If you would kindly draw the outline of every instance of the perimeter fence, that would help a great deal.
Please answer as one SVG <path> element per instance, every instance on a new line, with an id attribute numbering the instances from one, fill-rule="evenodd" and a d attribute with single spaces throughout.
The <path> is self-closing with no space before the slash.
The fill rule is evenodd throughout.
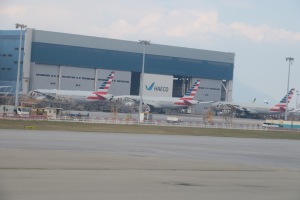
<path id="1" fill-rule="evenodd" d="M 12 116 L 5 117 L 2 115 L 0 115 L 0 119 L 23 120 L 41 120 L 45 121 L 68 122 L 79 122 L 83 123 L 104 124 L 108 124 L 131 125 L 155 126 L 185 127 L 204 128 L 214 128 L 229 129 L 252 130 L 261 130 L 266 131 L 273 130 L 271 131 L 278 130 L 284 130 L 288 131 L 290 130 L 300 132 L 300 129 L 281 128 L 271 127 L 264 127 L 260 124 L 245 124 L 223 123 L 214 123 L 214 124 L 199 122 L 173 122 L 173 123 L 165 121 L 155 120 L 145 120 L 142 122 L 137 121 L 139 120 L 133 119 L 111 118 L 86 117 L 77 117 L 63 116 L 55 118 L 49 118 L 42 116 L 32 116 L 28 117 Z"/>

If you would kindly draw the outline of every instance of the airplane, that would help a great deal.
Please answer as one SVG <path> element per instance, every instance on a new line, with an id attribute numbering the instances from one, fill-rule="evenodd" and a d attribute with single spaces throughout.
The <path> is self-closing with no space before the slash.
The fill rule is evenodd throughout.
<path id="1" fill-rule="evenodd" d="M 247 117 L 248 116 L 252 116 L 256 117 L 260 115 L 265 115 L 280 114 L 285 112 L 286 108 L 286 100 L 289 103 L 294 93 L 295 89 L 293 88 L 289 91 L 288 95 L 285 95 L 279 103 L 273 106 L 271 105 L 266 104 L 262 105 L 258 105 L 254 103 L 250 104 L 243 103 L 225 102 L 216 102 L 212 103 L 212 109 L 216 111 L 220 111 L 224 109 L 229 109 L 236 110 L 238 115 Z"/>
<path id="2" fill-rule="evenodd" d="M 48 99 L 53 100 L 57 99 L 58 100 L 67 100 L 71 99 L 78 102 L 109 100 L 112 98 L 112 95 L 107 93 L 110 86 L 111 86 L 113 78 L 114 78 L 115 72 L 111 72 L 107 78 L 101 85 L 98 89 L 97 91 L 88 91 L 68 90 L 44 89 L 40 89 L 34 90 L 29 92 L 29 96 L 34 99 L 39 100 L 43 100 Z"/>
<path id="3" fill-rule="evenodd" d="M 143 104 L 145 104 L 149 107 L 151 112 L 156 111 L 161 111 L 164 109 L 173 109 L 186 108 L 192 105 L 207 103 L 211 103 L 214 101 L 204 102 L 194 100 L 194 97 L 198 89 L 200 82 L 198 79 L 186 93 L 183 97 L 179 98 L 169 97 L 162 97 L 144 96 L 143 99 Z M 140 96 L 130 95 L 122 95 L 120 96 L 114 96 L 112 100 L 112 101 L 121 102 L 126 102 L 125 105 L 129 106 L 135 104 L 135 103 L 140 101 Z"/>

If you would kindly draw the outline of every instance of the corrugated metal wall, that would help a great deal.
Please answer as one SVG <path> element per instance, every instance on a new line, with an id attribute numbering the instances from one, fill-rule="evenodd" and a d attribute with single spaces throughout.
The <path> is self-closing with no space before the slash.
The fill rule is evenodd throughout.
<path id="1" fill-rule="evenodd" d="M 195 100 L 206 101 L 220 101 L 221 97 L 221 93 L 222 81 L 220 80 L 200 79 L 200 84 L 197 92 L 195 96 Z M 207 111 L 207 110 L 211 105 L 211 103 L 206 103 L 208 104 L 201 104 L 193 106 L 192 107 L 192 113 L 202 113 Z M 194 78 L 193 77 L 192 82 L 194 82 L 198 79 Z"/>
<path id="2" fill-rule="evenodd" d="M 104 70 L 80 68 L 64 66 L 54 66 L 50 65 L 36 64 L 32 63 L 32 73 L 31 84 L 32 90 L 37 89 L 53 89 L 70 90 L 91 91 L 95 91 L 95 78 L 97 75 L 96 89 L 99 87 L 111 72 L 111 70 Z M 123 71 L 116 71 L 114 79 L 112 84 L 108 92 L 115 95 L 127 95 L 130 93 L 131 73 Z M 58 80 L 60 75 L 60 81 Z"/>
<path id="3" fill-rule="evenodd" d="M 32 51 L 31 62 L 42 64 L 72 66 L 77 67 L 92 68 L 109 69 L 127 71 L 140 72 L 142 64 L 142 54 L 109 50 L 101 49 L 95 49 L 80 47 L 32 42 Z M 233 64 L 210 61 L 189 59 L 184 59 L 175 57 L 171 57 L 146 54 L 145 61 L 145 73 L 183 76 L 198 77 L 210 79 L 229 80 L 233 80 Z"/>

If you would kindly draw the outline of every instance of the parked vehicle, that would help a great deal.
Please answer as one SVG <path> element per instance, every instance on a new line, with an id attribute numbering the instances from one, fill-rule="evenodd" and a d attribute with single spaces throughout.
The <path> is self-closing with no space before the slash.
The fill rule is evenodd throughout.
<path id="1" fill-rule="evenodd" d="M 176 116 L 167 116 L 166 122 L 167 121 L 169 123 L 177 123 L 181 122 L 181 118 Z"/>
<path id="2" fill-rule="evenodd" d="M 15 107 L 16 106 L 10 105 L 1 105 L 0 108 L 0 112 L 2 113 L 3 117 L 11 117 L 15 116 L 24 117 L 29 117 L 31 109 L 32 108 L 27 107 L 23 107 L 19 106 L 16 110 Z"/>
<path id="3" fill-rule="evenodd" d="M 283 127 L 283 126 L 279 124 L 275 124 L 266 122 L 264 122 L 262 126 L 262 127 L 267 128 L 279 128 Z"/>

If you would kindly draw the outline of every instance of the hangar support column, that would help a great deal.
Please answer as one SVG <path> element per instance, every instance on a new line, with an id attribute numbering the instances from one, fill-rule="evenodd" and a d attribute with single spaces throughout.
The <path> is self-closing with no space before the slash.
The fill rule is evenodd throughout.
<path id="1" fill-rule="evenodd" d="M 61 79 L 62 75 L 61 71 L 61 67 L 59 64 L 58 69 L 58 88 L 56 89 L 60 90 L 61 86 Z"/>
<path id="2" fill-rule="evenodd" d="M 94 87 L 94 91 L 97 91 L 98 75 L 98 69 L 95 68 L 95 76 Z"/>
<path id="3" fill-rule="evenodd" d="M 231 80 L 232 81 L 227 81 L 226 84 L 227 91 L 226 96 L 226 101 L 232 102 L 230 101 L 232 101 L 232 97 L 233 85 L 233 81 Z"/>
<path id="4" fill-rule="evenodd" d="M 221 99 L 222 101 L 231 102 L 232 100 L 232 95 L 233 81 L 225 80 L 224 79 L 221 83 L 225 91 L 225 97 L 223 93 L 222 97 L 223 95 L 223 100 Z"/>
<path id="5" fill-rule="evenodd" d="M 29 90 L 29 84 L 30 86 L 29 80 L 30 82 L 30 77 L 31 55 L 32 37 L 33 28 L 27 28 L 25 32 L 24 50 L 23 62 L 22 79 L 22 94 L 27 94 Z"/>

